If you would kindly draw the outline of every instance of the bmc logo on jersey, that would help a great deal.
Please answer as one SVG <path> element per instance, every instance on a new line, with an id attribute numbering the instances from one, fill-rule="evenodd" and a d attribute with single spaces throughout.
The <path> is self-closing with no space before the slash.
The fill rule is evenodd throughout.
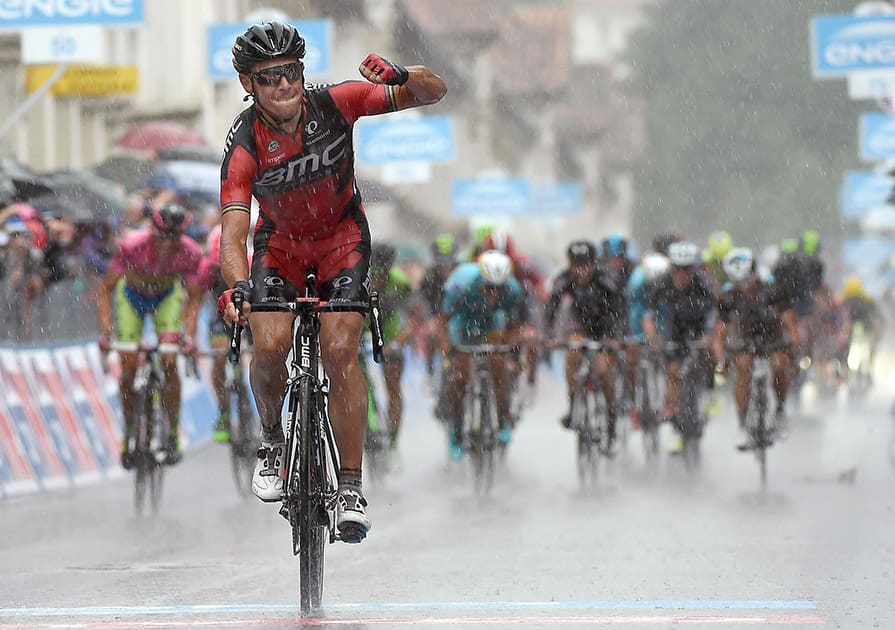
<path id="1" fill-rule="evenodd" d="M 225 146 L 225 152 L 228 152 L 230 150 L 232 142 L 238 130 L 239 130 L 243 123 L 242 119 L 238 118 L 232 126 L 227 136 Z"/>
<path id="2" fill-rule="evenodd" d="M 291 183 L 302 184 L 312 180 L 317 176 L 328 174 L 330 168 L 338 162 L 345 154 L 347 147 L 346 142 L 348 138 L 347 133 L 342 133 L 336 140 L 325 146 L 322 151 L 302 154 L 280 166 L 266 170 L 256 183 L 257 187 L 268 187 Z"/>

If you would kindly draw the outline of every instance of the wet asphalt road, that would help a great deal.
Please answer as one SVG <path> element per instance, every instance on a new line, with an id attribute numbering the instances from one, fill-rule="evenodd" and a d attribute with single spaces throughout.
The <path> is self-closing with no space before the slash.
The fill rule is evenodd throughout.
<path id="1" fill-rule="evenodd" d="M 224 446 L 208 445 L 190 453 L 168 477 L 160 516 L 135 518 L 129 476 L 102 485 L 0 503 L 0 628 L 93 628 L 298 627 L 309 625 L 348 628 L 417 627 L 678 627 L 895 628 L 895 471 L 887 454 L 894 427 L 887 407 L 895 393 L 893 360 L 881 357 L 877 389 L 865 402 L 849 403 L 844 396 L 821 404 L 808 388 L 789 440 L 771 449 L 770 487 L 762 494 L 754 457 L 734 451 L 733 413 L 725 390 L 722 409 L 706 430 L 701 474 L 689 477 L 678 460 L 664 458 L 657 474 L 650 474 L 642 462 L 639 434 L 631 434 L 626 453 L 603 465 L 597 490 L 583 493 L 576 478 L 573 437 L 557 425 L 566 398 L 556 374 L 544 370 L 535 404 L 518 428 L 491 498 L 476 497 L 464 466 L 447 466 L 445 435 L 432 417 L 423 379 L 417 370 L 407 374 L 408 403 L 398 471 L 381 486 L 367 488 L 374 528 L 362 545 L 333 544 L 327 550 L 326 607 L 322 618 L 302 621 L 298 615 L 298 562 L 292 555 L 288 525 L 271 506 L 237 497 Z M 854 484 L 837 481 L 838 474 L 853 467 L 857 472 Z"/>

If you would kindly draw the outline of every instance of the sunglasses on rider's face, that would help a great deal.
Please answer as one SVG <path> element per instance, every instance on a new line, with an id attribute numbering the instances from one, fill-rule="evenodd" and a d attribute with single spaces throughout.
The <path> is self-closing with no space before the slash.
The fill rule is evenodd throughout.
<path id="1" fill-rule="evenodd" d="M 248 75 L 260 85 L 270 87 L 278 85 L 283 76 L 290 84 L 300 80 L 303 74 L 303 64 L 300 62 L 297 62 L 268 68 Z"/>

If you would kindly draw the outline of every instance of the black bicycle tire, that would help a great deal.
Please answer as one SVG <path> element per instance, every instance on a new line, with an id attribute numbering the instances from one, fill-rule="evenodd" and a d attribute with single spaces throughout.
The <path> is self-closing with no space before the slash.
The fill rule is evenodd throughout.
<path id="1" fill-rule="evenodd" d="M 364 360 L 362 364 L 367 384 L 368 407 L 367 422 L 367 428 L 364 446 L 365 455 L 364 459 L 369 481 L 374 485 L 380 483 L 384 478 L 387 472 L 386 451 L 388 447 L 388 433 L 383 430 L 387 425 L 387 420 L 382 412 L 382 406 L 377 398 L 375 389 L 367 371 L 368 367 Z M 372 426 L 370 421 L 371 413 L 374 418 L 375 426 Z"/>
<path id="2" fill-rule="evenodd" d="M 599 436 L 599 428 L 594 422 L 597 411 L 597 402 L 594 396 L 590 396 L 582 384 L 579 402 L 580 407 L 583 411 L 578 428 L 577 444 L 578 448 L 578 474 L 581 485 L 586 488 L 595 486 L 598 478 L 599 468 L 599 458 L 597 445 Z"/>
<path id="3" fill-rule="evenodd" d="M 646 365 L 639 365 L 637 375 L 637 383 L 635 387 L 637 394 L 636 404 L 638 408 L 644 453 L 644 457 L 648 465 L 654 464 L 658 458 L 658 425 L 656 413 L 653 407 L 653 403 L 650 391 L 650 371 Z"/>
<path id="4" fill-rule="evenodd" d="M 683 374 L 681 380 L 679 398 L 679 411 L 681 418 L 681 431 L 683 439 L 683 457 L 685 468 L 692 472 L 699 468 L 699 443 L 701 428 L 701 424 L 699 407 L 698 384 L 695 380 L 699 377 L 694 366 L 689 366 L 689 369 L 682 369 Z"/>
<path id="5" fill-rule="evenodd" d="M 483 411 L 482 416 L 481 434 L 483 451 L 482 455 L 483 473 L 481 480 L 480 494 L 488 495 L 493 488 L 495 472 L 495 451 L 497 444 L 495 426 L 496 419 L 495 400 L 495 394 L 490 376 L 485 376 L 480 391 L 480 403 Z"/>
<path id="6" fill-rule="evenodd" d="M 138 517 L 143 516 L 147 497 L 147 491 L 149 484 L 149 458 L 151 438 L 151 434 L 148 428 L 146 409 L 146 390 L 138 392 L 139 397 L 136 406 L 139 413 L 133 428 L 135 434 L 134 445 L 134 450 L 131 456 L 134 462 L 134 490 L 135 512 Z"/>
<path id="7" fill-rule="evenodd" d="M 242 375 L 237 371 L 233 376 L 233 385 L 227 394 L 231 423 L 230 455 L 231 461 L 231 469 L 238 494 L 244 498 L 252 497 L 251 482 L 257 455 L 256 451 L 257 431 L 253 431 L 253 411 L 248 401 L 248 393 L 244 385 L 241 381 Z M 236 422 L 232 421 L 234 411 L 236 415 Z M 235 428 L 235 440 L 232 432 Z"/>
<path id="8" fill-rule="evenodd" d="M 315 451 L 320 449 L 320 441 L 316 399 L 310 378 L 306 377 L 300 380 L 298 387 L 298 411 L 300 444 L 299 495 L 298 499 L 299 521 L 300 591 L 302 615 L 307 615 L 321 609 L 323 594 L 324 568 L 324 555 L 326 540 L 326 526 L 320 524 L 319 513 L 322 494 L 319 487 L 322 482 L 321 471 L 315 469 L 319 458 L 319 452 L 315 459 Z"/>
<path id="9" fill-rule="evenodd" d="M 156 442 L 165 448 L 168 435 L 168 420 L 163 407 L 162 398 L 163 394 L 160 380 L 157 375 L 150 378 L 151 387 L 147 389 L 152 421 L 157 438 Z M 164 466 L 153 456 L 150 461 L 150 501 L 153 514 L 157 514 L 161 503 L 164 481 Z"/>
<path id="10" fill-rule="evenodd" d="M 464 397 L 463 435 L 465 436 L 470 465 L 472 469 L 473 483 L 473 489 L 478 492 L 481 477 L 483 473 L 483 455 L 481 407 L 481 401 L 477 387 L 479 383 L 475 374 L 471 374 Z"/>
<path id="11" fill-rule="evenodd" d="M 767 449 L 769 445 L 770 438 L 766 421 L 768 410 L 767 386 L 764 379 L 757 379 L 753 386 L 753 401 L 755 405 L 756 429 L 756 455 L 759 464 L 760 482 L 763 491 L 767 486 Z"/>

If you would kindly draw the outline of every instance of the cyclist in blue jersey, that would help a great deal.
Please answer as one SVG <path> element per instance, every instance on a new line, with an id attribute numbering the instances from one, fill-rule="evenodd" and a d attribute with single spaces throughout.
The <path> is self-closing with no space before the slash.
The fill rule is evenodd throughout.
<path id="1" fill-rule="evenodd" d="M 513 261 L 503 252 L 489 250 L 480 255 L 477 262 L 460 264 L 446 281 L 440 319 L 443 351 L 448 354 L 453 346 L 482 343 L 517 344 L 535 338 L 535 329 L 528 324 L 528 313 L 521 285 L 513 276 Z M 462 353 L 451 353 L 447 374 L 447 403 L 453 426 L 450 435 L 450 456 L 456 460 L 462 456 L 462 400 L 470 370 L 470 356 Z M 510 442 L 512 427 L 510 412 L 510 374 L 514 373 L 505 356 L 493 355 L 490 364 L 496 387 L 498 414 L 500 418 L 499 440 L 503 443 Z"/>

